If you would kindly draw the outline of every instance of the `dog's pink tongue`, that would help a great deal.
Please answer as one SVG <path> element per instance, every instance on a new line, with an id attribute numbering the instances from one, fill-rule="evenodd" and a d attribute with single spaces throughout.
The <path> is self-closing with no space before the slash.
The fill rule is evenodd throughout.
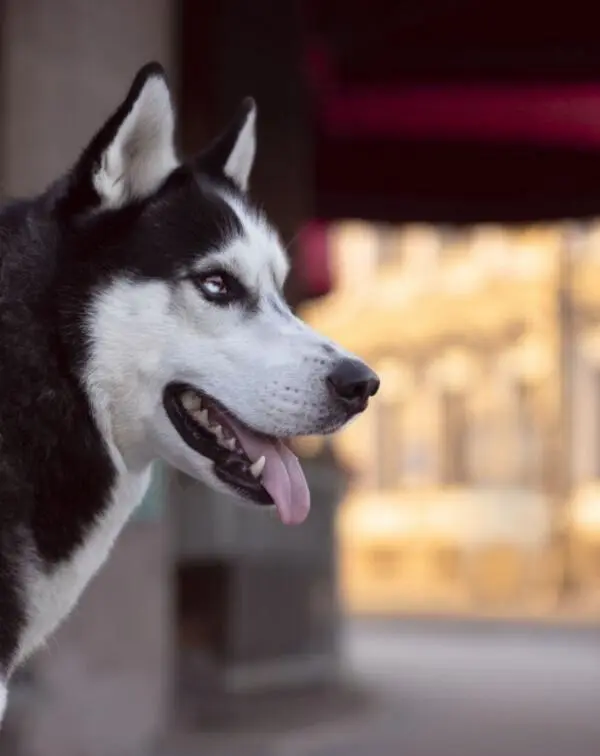
<path id="1" fill-rule="evenodd" d="M 300 524 L 306 519 L 310 508 L 310 494 L 307 482 L 298 459 L 288 447 L 280 441 L 267 441 L 236 425 L 235 432 L 245 452 L 251 460 L 256 460 L 265 455 L 266 460 L 261 480 L 262 484 L 271 496 L 277 508 L 281 521 L 288 525 Z"/>

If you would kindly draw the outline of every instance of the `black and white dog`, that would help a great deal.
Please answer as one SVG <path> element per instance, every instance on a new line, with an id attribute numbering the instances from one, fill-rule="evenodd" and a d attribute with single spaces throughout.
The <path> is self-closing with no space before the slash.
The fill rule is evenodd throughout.
<path id="1" fill-rule="evenodd" d="M 4 206 L 0 219 L 0 720 L 11 672 L 58 626 L 109 553 L 114 540 L 147 489 L 152 461 L 160 458 L 197 479 L 259 505 L 276 507 L 284 523 L 299 523 L 308 515 L 309 493 L 300 464 L 283 440 L 298 435 L 333 433 L 364 408 L 379 386 L 377 376 L 362 362 L 320 336 L 293 316 L 281 296 L 288 263 L 275 231 L 247 199 L 246 189 L 255 151 L 255 105 L 247 99 L 232 125 L 204 152 L 189 162 L 179 163 L 173 145 L 174 115 L 164 72 L 158 64 L 148 64 L 138 73 L 126 98 L 86 148 L 72 170 L 40 196 Z"/>

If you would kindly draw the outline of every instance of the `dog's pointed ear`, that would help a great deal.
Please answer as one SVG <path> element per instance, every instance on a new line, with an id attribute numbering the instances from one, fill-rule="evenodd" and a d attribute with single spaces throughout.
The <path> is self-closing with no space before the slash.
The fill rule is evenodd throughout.
<path id="1" fill-rule="evenodd" d="M 163 68 L 159 63 L 149 63 L 138 72 L 125 99 L 85 149 L 70 176 L 68 191 L 71 208 L 83 209 L 94 207 L 109 208 L 118 208 L 133 200 L 145 198 L 153 193 L 178 164 L 173 143 L 175 119 L 170 93 Z"/>
<path id="2" fill-rule="evenodd" d="M 213 141 L 211 145 L 196 158 L 196 168 L 211 175 L 224 176 L 234 182 L 242 191 L 246 191 L 256 152 L 256 104 L 253 98 L 248 97 L 243 100 L 236 115 L 225 130 Z"/>

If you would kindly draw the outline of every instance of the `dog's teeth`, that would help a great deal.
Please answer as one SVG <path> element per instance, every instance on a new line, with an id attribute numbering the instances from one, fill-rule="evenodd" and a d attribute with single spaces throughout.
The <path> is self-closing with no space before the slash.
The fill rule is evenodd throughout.
<path id="1" fill-rule="evenodd" d="M 185 409 L 189 411 L 194 411 L 200 409 L 202 405 L 202 400 L 198 395 L 191 391 L 187 391 L 181 396 L 181 401 Z"/>
<path id="2" fill-rule="evenodd" d="M 219 424 L 215 424 L 215 425 L 210 426 L 210 429 L 214 434 L 217 438 L 220 443 L 224 440 L 224 434 L 223 429 Z"/>
<path id="3" fill-rule="evenodd" d="M 252 464 L 249 469 L 252 474 L 255 478 L 259 477 L 263 471 L 266 463 L 266 456 L 262 456 Z"/>
<path id="4" fill-rule="evenodd" d="M 207 410 L 203 410 L 197 414 L 196 418 L 200 423 L 206 427 L 209 427 L 208 417 L 208 413 Z"/>
<path id="5" fill-rule="evenodd" d="M 235 450 L 236 444 L 236 440 L 233 438 L 228 438 L 230 439 L 225 439 L 221 442 L 224 447 L 231 451 Z"/>

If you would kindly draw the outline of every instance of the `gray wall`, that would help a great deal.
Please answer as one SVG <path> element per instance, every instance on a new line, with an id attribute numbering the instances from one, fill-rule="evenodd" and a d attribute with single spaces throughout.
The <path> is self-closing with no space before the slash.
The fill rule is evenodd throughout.
<path id="1" fill-rule="evenodd" d="M 172 57 L 172 10 L 176 4 L 166 0 L 23 0 L 4 0 L 5 9 L 2 36 L 3 113 L 4 117 L 2 155 L 4 188 L 16 195 L 38 191 L 67 167 L 124 94 L 138 67 L 149 60 L 158 59 L 169 68 Z"/>

